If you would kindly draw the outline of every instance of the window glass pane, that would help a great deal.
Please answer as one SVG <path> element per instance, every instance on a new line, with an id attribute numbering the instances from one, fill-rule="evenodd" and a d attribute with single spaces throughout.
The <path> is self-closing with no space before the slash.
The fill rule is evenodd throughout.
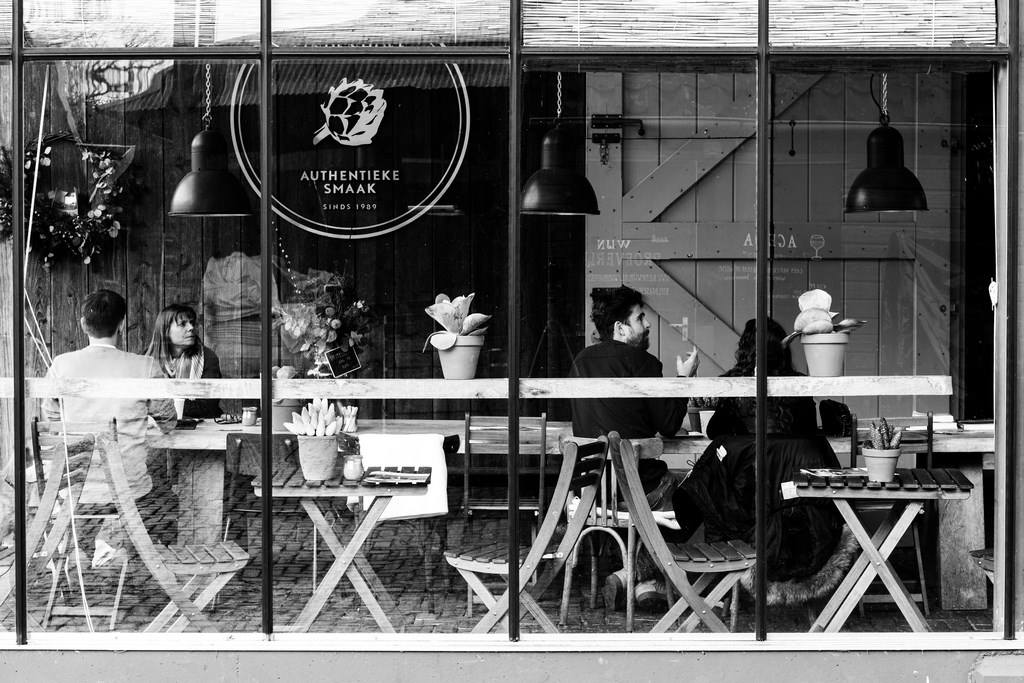
<path id="1" fill-rule="evenodd" d="M 757 0 L 734 0 L 724 7 L 722 3 L 705 0 L 683 3 L 666 0 L 645 0 L 641 2 L 619 3 L 596 0 L 569 2 L 562 0 L 524 0 L 522 8 L 524 45 L 540 47 L 620 46 L 715 47 L 755 46 L 757 41 Z"/>
<path id="2" fill-rule="evenodd" d="M 507 299 L 508 65 L 500 61 L 419 62 L 322 60 L 280 62 L 276 67 L 275 238 L 276 322 L 281 336 L 273 354 L 277 366 L 275 415 L 288 422 L 328 411 L 322 436 L 291 437 L 282 424 L 282 437 L 298 442 L 282 451 L 280 468 L 310 481 L 317 475 L 302 471 L 301 462 L 318 443 L 326 449 L 328 469 L 345 463 L 336 456 L 359 446 L 366 471 L 371 467 L 431 467 L 431 484 L 400 489 L 375 527 L 369 500 L 348 499 L 369 489 L 335 484 L 293 492 L 275 489 L 274 611 L 281 629 L 324 631 L 464 631 L 483 615 L 479 602 L 467 617 L 467 586 L 442 556 L 465 543 L 497 543 L 495 552 L 505 561 L 507 503 L 480 509 L 475 498 L 507 498 L 505 475 L 508 449 L 487 448 L 472 478 L 471 510 L 464 507 L 466 424 L 490 417 L 488 435 L 507 434 L 507 361 L 505 303 Z M 242 110 L 235 131 L 243 162 L 258 168 L 256 123 Z M 439 320 L 453 326 L 456 304 L 491 319 L 472 318 L 475 336 L 442 332 Z M 352 538 L 360 550 L 349 574 L 324 573 Z M 342 439 L 326 434 L 328 421 L 346 428 L 345 413 L 352 416 Z M 443 292 L 451 301 L 425 312 Z M 251 87 L 243 82 L 236 92 L 244 103 Z M 459 357 L 473 363 L 456 373 Z M 361 522 L 369 536 L 353 534 Z M 309 587 L 322 581 L 319 593 Z"/>
<path id="3" fill-rule="evenodd" d="M 229 107 L 225 87 L 243 64 L 168 62 L 69 61 L 26 65 L 25 129 L 30 162 L 25 171 L 31 251 L 26 264 L 27 395 L 34 473 L 28 518 L 48 533 L 46 540 L 30 535 L 28 543 L 47 552 L 29 566 L 29 611 L 44 630 L 143 630 L 151 626 L 174 626 L 177 615 L 164 609 L 180 589 L 191 597 L 177 604 L 185 610 L 203 609 L 187 628 L 253 632 L 260 624 L 259 561 L 246 539 L 246 488 L 235 478 L 250 473 L 227 445 L 240 426 L 221 419 L 222 413 L 239 414 L 259 396 L 257 377 L 259 311 L 257 218 L 186 218 L 167 215 L 178 183 L 189 168 L 189 143 L 202 125 L 204 79 L 209 72 L 211 127 L 226 132 Z M 69 491 L 54 499 L 65 471 L 75 473 Z M 242 211 L 251 211 L 255 199 L 239 184 Z M 214 582 L 207 586 L 189 580 L 198 571 Z M 56 565 L 54 585 L 46 561 Z"/>
<path id="4" fill-rule="evenodd" d="M 935 64 L 916 70 L 857 70 L 775 74 L 772 162 L 773 217 L 771 318 L 778 322 L 773 339 L 795 330 L 803 333 L 791 344 L 792 368 L 786 366 L 782 352 L 771 374 L 811 376 L 782 386 L 769 404 L 770 460 L 780 481 L 789 481 L 799 468 L 869 467 L 837 489 L 795 488 L 783 513 L 768 514 L 769 531 L 786 523 L 798 545 L 781 538 L 768 572 L 771 583 L 794 578 L 831 596 L 836 582 L 818 580 L 849 564 L 858 550 L 849 533 L 860 524 L 871 533 L 895 505 L 891 487 L 864 483 L 869 480 L 898 481 L 908 502 L 909 532 L 896 534 L 888 566 L 916 603 L 896 610 L 888 590 L 877 581 L 868 591 L 865 610 L 840 609 L 836 618 L 824 611 L 815 626 L 858 630 L 991 630 L 993 623 L 985 575 L 976 569 L 969 551 L 991 547 L 991 483 L 981 451 L 992 452 L 993 318 L 986 291 L 994 270 L 992 74 L 965 72 Z M 897 467 L 898 478 L 876 471 L 874 450 L 891 446 L 884 434 L 872 445 L 868 428 L 883 417 L 901 434 Z M 772 630 L 806 630 L 805 609 L 778 603 L 769 609 Z M 867 491 L 852 509 L 841 504 L 851 484 Z M 953 483 L 936 504 L 932 484 Z M 955 485 L 961 473 L 974 487 L 969 491 Z M 858 420 L 857 437 L 852 439 L 849 412 Z M 813 434 L 816 418 L 826 436 Z M 859 442 L 857 457 L 851 456 L 851 441 Z M 883 107 L 889 119 L 879 124 Z"/>
<path id="5" fill-rule="evenodd" d="M 10 46 L 12 37 L 12 4 L 11 0 L 5 0 L 0 3 L 0 47 L 6 51 Z"/>
<path id="6" fill-rule="evenodd" d="M 11 64 L 0 62 L 0 92 L 6 95 L 0 103 L 0 152 L 6 157 L 6 177 L 0 185 L 0 222 L 6 234 L 0 245 L 0 277 L 4 282 L 0 300 L 7 309 L 0 327 L 0 375 L 5 381 L 13 375 L 13 345 L 11 341 L 13 300 L 12 281 L 15 264 L 10 236 L 11 226 L 10 152 L 11 146 Z M 15 508 L 13 483 L 15 467 L 13 441 L 13 401 L 5 397 L 0 403 L 0 419 L 3 423 L 0 433 L 0 516 L 0 609 L 13 608 L 14 601 L 13 589 L 15 577 L 13 550 L 14 541 L 13 530 Z M 0 631 L 0 642 L 14 643 L 13 609 L 3 619 L 4 631 Z"/>
<path id="7" fill-rule="evenodd" d="M 80 2 L 51 2 L 47 0 L 25 0 L 25 44 L 38 47 L 149 47 L 229 45 L 258 42 L 259 36 L 259 0 L 220 0 L 216 2 L 195 2 L 191 0 L 156 0 L 152 2 L 107 2 L 103 0 L 87 0 Z"/>
<path id="8" fill-rule="evenodd" d="M 996 3 L 991 0 L 968 0 L 964 2 L 907 2 L 900 0 L 865 0 L 854 2 L 837 2 L 829 0 L 781 0 L 771 4 L 769 29 L 770 41 L 773 45 L 814 45 L 832 48 L 841 46 L 876 47 L 935 47 L 991 45 L 996 42 Z"/>
<path id="9" fill-rule="evenodd" d="M 628 62 L 589 72 L 568 64 L 528 71 L 524 83 L 522 262 L 522 372 L 528 393 L 544 399 L 525 401 L 524 415 L 547 414 L 549 429 L 587 440 L 614 431 L 635 442 L 641 453 L 637 494 L 643 513 L 663 523 L 641 553 L 636 568 L 634 632 L 650 631 L 666 613 L 666 593 L 658 566 L 682 541 L 753 544 L 753 498 L 743 499 L 743 520 L 713 520 L 707 466 L 719 462 L 718 445 L 705 437 L 706 421 L 724 380 L 718 377 L 733 369 L 738 340 L 754 310 L 755 132 L 756 77 L 752 71 L 707 64 L 699 71 L 653 62 Z M 623 632 L 630 621 L 624 600 L 629 582 L 619 548 L 627 543 L 624 496 L 616 505 L 606 488 L 599 495 L 591 527 L 609 527 L 590 537 L 607 550 L 592 558 L 596 579 L 606 598 L 591 599 L 591 553 L 581 552 L 566 605 L 558 588 L 544 593 L 541 605 L 551 616 L 568 609 L 567 630 Z M 570 210 L 571 197 L 546 184 L 542 147 L 553 141 L 560 144 L 560 166 L 573 169 L 595 192 L 597 215 L 555 215 Z M 731 613 L 719 605 L 698 632 L 730 627 Z M 677 369 L 694 351 L 699 361 L 692 379 L 676 382 Z M 749 601 L 739 610 L 735 630 L 749 633 L 754 623 Z M 737 444 L 731 457 L 751 468 L 752 447 Z M 728 551 L 737 572 L 751 568 L 754 561 Z M 557 461 L 549 465 L 549 490 L 554 490 Z M 690 581 L 697 582 L 696 565 L 686 564 Z"/>
<path id="10" fill-rule="evenodd" d="M 508 43 L 508 27 L 509 7 L 507 0 L 448 0 L 438 3 L 421 0 L 370 0 L 366 2 L 328 5 L 310 0 L 289 0 L 273 2 L 273 27 L 275 44 L 291 46 L 311 46 L 320 45 L 343 46 L 463 46 L 504 45 Z"/>

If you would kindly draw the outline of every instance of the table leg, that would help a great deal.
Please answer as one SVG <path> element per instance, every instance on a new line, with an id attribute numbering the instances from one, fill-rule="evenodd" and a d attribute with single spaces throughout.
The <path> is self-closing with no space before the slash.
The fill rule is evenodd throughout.
<path id="1" fill-rule="evenodd" d="M 988 605 L 986 580 L 983 573 L 968 554 L 970 550 L 984 547 L 985 543 L 982 468 L 981 458 L 975 458 L 973 462 L 957 462 L 957 468 L 975 485 L 972 494 L 967 500 L 938 501 L 939 534 L 938 539 L 941 605 L 943 609 L 985 609 Z"/>
<path id="2" fill-rule="evenodd" d="M 202 451 L 181 451 L 177 459 L 178 528 L 178 544 L 211 544 L 220 542 L 224 511 L 224 478 L 225 474 L 224 459 L 214 452 Z"/>
<path id="3" fill-rule="evenodd" d="M 343 545 L 319 509 L 315 501 L 303 498 L 300 503 L 327 544 L 336 558 L 297 618 L 288 630 L 300 632 L 307 631 L 344 575 L 348 573 L 357 554 L 377 523 L 391 497 L 377 496 L 365 513 L 362 520 L 353 534 L 347 545 Z M 381 610 L 369 589 L 362 593 L 357 586 L 357 592 L 380 624 L 376 610 Z M 352 584 L 361 583 L 366 587 L 359 576 Z M 350 579 L 357 572 L 353 569 Z"/>
<path id="4" fill-rule="evenodd" d="M 868 565 L 869 561 L 867 555 L 862 551 L 817 618 L 811 628 L 811 632 L 819 632 L 824 630 L 832 621 L 836 613 L 848 596 Z M 888 535 L 897 517 L 892 508 L 887 518 L 882 521 L 871 538 L 872 544 L 877 544 Z M 859 518 L 856 523 L 860 524 Z"/>
<path id="5" fill-rule="evenodd" d="M 891 510 L 889 519 L 899 516 L 882 542 L 876 545 L 877 539 L 868 535 L 849 502 L 842 498 L 833 501 L 857 538 L 868 561 L 864 570 L 833 620 L 825 630 L 829 632 L 838 632 L 877 574 L 881 579 L 914 631 L 929 631 L 927 623 L 888 561 L 888 557 L 909 528 L 923 505 L 919 500 L 906 503 L 896 503 Z"/>

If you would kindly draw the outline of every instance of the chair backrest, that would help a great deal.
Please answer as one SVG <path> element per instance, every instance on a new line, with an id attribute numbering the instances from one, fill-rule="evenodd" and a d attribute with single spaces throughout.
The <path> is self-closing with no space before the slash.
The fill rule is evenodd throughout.
<path id="1" fill-rule="evenodd" d="M 904 435 L 897 467 L 902 468 L 917 468 L 917 456 L 923 453 L 926 457 L 925 467 L 931 468 L 934 445 L 934 429 L 933 414 L 929 412 L 922 416 L 900 417 L 886 417 L 887 422 L 895 428 L 908 428 Z M 870 430 L 872 423 L 878 424 L 880 418 L 859 418 L 853 413 L 852 418 L 850 457 L 850 467 L 864 467 L 863 458 L 860 449 L 862 444 L 870 439 Z"/>
<path id="2" fill-rule="evenodd" d="M 505 455 L 509 453 L 508 417 L 489 417 L 475 416 L 465 413 L 464 446 L 465 454 L 481 455 L 490 454 Z M 521 417 L 519 421 L 519 451 L 521 455 L 547 454 L 546 413 L 542 413 L 540 417 Z"/>
<path id="3" fill-rule="evenodd" d="M 520 585 L 524 586 L 537 569 L 542 557 L 548 553 L 554 534 L 562 519 L 568 498 L 575 491 L 579 491 L 580 501 L 576 513 L 569 521 L 553 555 L 557 561 L 543 573 L 531 590 L 537 594 L 541 594 L 565 562 L 580 536 L 597 495 L 608 454 L 608 441 L 604 436 L 597 440 L 582 445 L 572 440 L 563 440 L 560 444 L 562 459 L 558 478 L 551 495 L 551 500 L 530 550 L 520 566 Z"/>
<path id="4" fill-rule="evenodd" d="M 447 470 L 443 446 L 445 437 L 440 434 L 366 434 L 358 436 L 364 467 L 410 466 L 431 468 L 431 478 L 424 496 L 393 497 L 381 517 L 381 521 L 442 516 L 448 514 Z M 364 502 L 368 506 L 372 498 Z"/>
<path id="5" fill-rule="evenodd" d="M 261 435 L 253 433 L 233 432 L 226 436 L 226 467 L 227 471 L 246 476 L 259 476 L 261 472 Z M 272 437 L 273 441 L 272 468 L 274 474 L 284 466 L 297 464 L 298 441 L 294 434 L 286 433 L 275 433 Z"/>
<path id="6" fill-rule="evenodd" d="M 647 500 L 640 477 L 637 465 L 638 458 L 632 443 L 627 439 L 621 439 L 617 432 L 611 432 L 608 436 L 609 448 L 612 465 L 618 480 L 620 489 L 632 522 L 639 534 L 643 543 L 664 573 L 669 574 L 669 568 L 673 566 L 672 555 L 659 530 Z"/>
<path id="7" fill-rule="evenodd" d="M 468 411 L 465 415 L 463 446 L 465 461 L 464 477 L 463 508 L 469 508 L 469 472 L 472 465 L 471 457 L 481 455 L 497 455 L 508 457 L 509 453 L 508 417 L 494 417 L 472 416 Z M 544 474 L 546 469 L 547 439 L 547 426 L 546 413 L 542 413 L 540 417 L 521 417 L 519 421 L 519 456 L 538 456 L 539 462 L 538 495 L 539 509 L 544 511 L 546 500 L 546 483 Z"/>
<path id="8" fill-rule="evenodd" d="M 598 491 L 597 499 L 586 524 L 594 526 L 622 527 L 629 523 L 629 514 L 618 505 L 623 498 L 619 491 L 621 485 L 610 458 L 606 463 L 603 476 L 603 482 Z M 646 457 L 659 458 L 663 452 L 663 443 L 660 438 L 630 439 L 637 461 Z"/>

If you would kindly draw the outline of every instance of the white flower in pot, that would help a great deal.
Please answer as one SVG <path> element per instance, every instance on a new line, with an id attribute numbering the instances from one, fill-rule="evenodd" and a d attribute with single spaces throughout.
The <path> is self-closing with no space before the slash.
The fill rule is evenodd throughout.
<path id="1" fill-rule="evenodd" d="M 472 379 L 475 375 L 476 367 L 483 341 L 483 336 L 488 329 L 484 326 L 493 316 L 479 313 L 468 313 L 475 293 L 450 299 L 445 293 L 437 294 L 434 304 L 424 309 L 427 314 L 445 328 L 441 331 L 437 331 L 428 336 L 423 349 L 424 353 L 430 345 L 437 349 L 441 362 L 443 375 L 447 379 Z"/>
<path id="2" fill-rule="evenodd" d="M 851 331 L 864 325 L 868 321 L 847 318 L 833 324 L 833 318 L 838 314 L 829 310 L 832 304 L 832 296 L 820 289 L 813 289 L 801 294 L 798 300 L 800 311 L 794 323 L 794 331 L 783 339 L 783 346 L 787 345 L 794 339 L 800 336 L 808 367 L 808 375 L 813 376 L 838 376 L 842 374 L 845 351 Z"/>

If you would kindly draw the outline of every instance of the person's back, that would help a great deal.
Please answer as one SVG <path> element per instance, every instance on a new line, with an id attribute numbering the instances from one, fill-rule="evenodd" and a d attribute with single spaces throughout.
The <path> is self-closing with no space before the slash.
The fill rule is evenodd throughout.
<path id="1" fill-rule="evenodd" d="M 582 350 L 574 359 L 570 376 L 578 378 L 643 377 L 663 377 L 662 363 L 647 351 L 650 325 L 646 319 L 642 296 L 639 291 L 623 286 L 609 289 L 596 288 L 592 292 L 592 319 L 601 341 Z M 686 398 L 616 398 L 604 396 L 572 399 L 573 434 L 582 437 L 598 437 L 615 430 L 624 438 L 649 438 L 657 435 L 672 436 L 679 430 L 686 413 Z M 692 371 L 696 369 L 696 360 L 691 362 Z"/>
<path id="2" fill-rule="evenodd" d="M 659 433 L 665 436 L 672 436 L 677 432 L 686 413 L 681 400 L 658 398 L 645 399 L 602 397 L 571 399 L 574 435 L 595 438 L 616 430 L 624 438 L 641 438 L 652 437 Z M 621 377 L 662 377 L 662 364 L 652 355 L 641 349 L 622 342 L 612 340 L 600 342 L 581 351 L 573 361 L 571 376 L 582 378 Z"/>
<path id="3" fill-rule="evenodd" d="M 67 397 L 59 400 L 55 398 L 44 401 L 43 410 L 46 419 L 73 422 L 107 422 L 112 418 L 117 420 L 118 443 L 134 498 L 140 498 L 152 489 L 152 481 L 146 467 L 147 450 L 144 435 L 151 415 L 163 431 L 172 429 L 177 417 L 171 399 Z M 91 298 L 101 295 L 117 303 L 112 313 L 101 312 L 117 320 L 112 329 L 105 327 L 97 330 L 88 310 L 83 313 L 83 327 L 90 338 L 90 344 L 85 348 L 56 356 L 47 374 L 47 378 L 71 378 L 75 377 L 105 379 L 130 378 L 162 378 L 163 374 L 156 361 L 149 357 L 119 350 L 113 342 L 123 321 L 123 300 L 115 293 L 100 290 L 89 297 L 82 308 L 89 309 Z M 82 501 L 88 503 L 107 503 L 113 499 L 102 476 L 102 468 L 93 467 L 82 495 Z"/>

